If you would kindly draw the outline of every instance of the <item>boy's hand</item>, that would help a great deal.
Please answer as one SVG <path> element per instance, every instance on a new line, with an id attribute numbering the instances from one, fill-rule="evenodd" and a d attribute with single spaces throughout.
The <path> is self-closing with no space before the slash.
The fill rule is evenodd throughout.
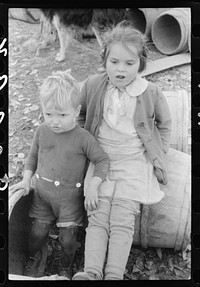
<path id="1" fill-rule="evenodd" d="M 27 195 L 29 193 L 30 189 L 30 183 L 28 181 L 22 180 L 22 181 L 16 184 L 11 186 L 9 189 L 9 197 L 11 197 L 17 190 L 24 189 L 24 195 Z"/>
<path id="2" fill-rule="evenodd" d="M 98 177 L 93 177 L 88 187 L 86 192 L 84 206 L 85 204 L 85 209 L 91 211 L 98 209 L 98 189 L 102 181 L 102 179 Z"/>

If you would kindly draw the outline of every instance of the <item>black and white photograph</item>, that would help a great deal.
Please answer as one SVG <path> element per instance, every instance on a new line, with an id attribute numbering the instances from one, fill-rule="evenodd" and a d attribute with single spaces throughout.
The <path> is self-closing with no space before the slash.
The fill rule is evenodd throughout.
<path id="1" fill-rule="evenodd" d="M 8 148 L 9 181 L 8 200 L 8 280 L 49 280 L 53 281 L 112 280 L 191 280 L 191 90 L 191 7 L 113 8 L 83 8 L 19 7 L 8 8 Z"/>

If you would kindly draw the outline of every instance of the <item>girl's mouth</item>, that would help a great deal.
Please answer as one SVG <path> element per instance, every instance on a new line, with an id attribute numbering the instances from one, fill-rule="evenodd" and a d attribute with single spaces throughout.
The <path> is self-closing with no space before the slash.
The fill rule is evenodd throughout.
<path id="1" fill-rule="evenodd" d="M 125 78 L 123 75 L 117 75 L 116 77 L 117 79 L 121 79 L 121 80 Z"/>

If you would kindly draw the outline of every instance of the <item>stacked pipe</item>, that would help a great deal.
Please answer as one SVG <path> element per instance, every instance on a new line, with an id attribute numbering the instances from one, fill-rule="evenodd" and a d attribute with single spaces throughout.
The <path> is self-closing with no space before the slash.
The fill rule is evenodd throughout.
<path id="1" fill-rule="evenodd" d="M 176 54 L 182 52 L 188 52 L 188 49 L 191 53 L 190 36 L 191 38 L 191 19 L 190 8 L 174 8 L 160 14 L 156 19 L 152 25 L 151 32 L 151 36 L 155 46 L 162 53 L 168 55 Z"/>
<path id="2" fill-rule="evenodd" d="M 181 52 L 188 52 L 188 49 L 191 53 L 191 13 L 190 8 L 136 8 L 131 10 L 132 18 L 134 22 L 135 28 L 146 34 L 153 42 L 156 47 L 160 52 L 164 54 L 169 55 L 177 54 Z"/>

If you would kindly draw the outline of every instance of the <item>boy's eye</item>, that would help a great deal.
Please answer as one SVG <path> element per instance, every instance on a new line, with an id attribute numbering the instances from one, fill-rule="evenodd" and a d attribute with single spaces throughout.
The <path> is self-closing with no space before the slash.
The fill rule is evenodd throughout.
<path id="1" fill-rule="evenodd" d="M 45 113 L 46 116 L 51 116 L 51 114 L 49 113 Z"/>
<path id="2" fill-rule="evenodd" d="M 61 118 L 62 117 L 68 116 L 65 114 L 61 114 Z"/>

